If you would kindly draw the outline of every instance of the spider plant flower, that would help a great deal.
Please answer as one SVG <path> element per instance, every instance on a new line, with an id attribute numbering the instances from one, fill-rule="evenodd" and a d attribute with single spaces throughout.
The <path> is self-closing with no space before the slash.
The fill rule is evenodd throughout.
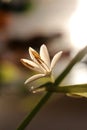
<path id="1" fill-rule="evenodd" d="M 46 45 L 43 44 L 40 48 L 40 54 L 35 50 L 33 48 L 29 47 L 29 52 L 31 60 L 25 59 L 21 59 L 21 61 L 25 66 L 34 71 L 38 72 L 39 73 L 32 76 L 25 81 L 25 84 L 29 83 L 33 81 L 43 77 L 47 77 L 52 76 L 52 71 L 54 67 L 59 59 L 62 53 L 62 51 L 59 52 L 55 54 L 51 62 L 50 63 L 50 58 L 48 50 L 46 46 Z"/>

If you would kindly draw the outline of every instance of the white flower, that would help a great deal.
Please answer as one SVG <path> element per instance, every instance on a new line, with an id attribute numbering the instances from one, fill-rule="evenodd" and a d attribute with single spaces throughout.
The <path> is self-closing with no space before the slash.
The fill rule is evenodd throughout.
<path id="1" fill-rule="evenodd" d="M 59 59 L 62 53 L 62 51 L 59 52 L 55 54 L 50 64 L 50 59 L 48 51 L 46 45 L 43 44 L 40 48 L 40 54 L 38 54 L 38 52 L 33 49 L 34 48 L 29 47 L 29 52 L 31 59 L 32 60 L 25 59 L 21 59 L 21 62 L 27 67 L 32 70 L 39 72 L 39 74 L 37 74 L 29 78 L 25 81 L 25 85 L 26 84 L 37 79 L 47 76 L 51 76 L 52 72 L 53 69 L 55 65 Z"/>

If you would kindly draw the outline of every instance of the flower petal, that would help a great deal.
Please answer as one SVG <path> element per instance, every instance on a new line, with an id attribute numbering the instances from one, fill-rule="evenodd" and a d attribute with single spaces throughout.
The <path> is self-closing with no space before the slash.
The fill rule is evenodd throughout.
<path id="1" fill-rule="evenodd" d="M 43 58 L 43 60 L 50 69 L 50 59 L 47 47 L 45 47 L 47 46 L 43 44 L 40 49 L 40 55 L 42 60 Z"/>
<path id="2" fill-rule="evenodd" d="M 35 62 L 39 61 L 37 60 L 40 59 L 40 56 L 37 51 L 36 52 L 33 48 L 29 47 L 29 52 L 31 59 Z"/>
<path id="3" fill-rule="evenodd" d="M 45 76 L 45 74 L 35 74 L 37 75 L 32 76 L 25 81 L 25 84 L 32 82 L 32 81 L 36 80 Z"/>
<path id="4" fill-rule="evenodd" d="M 61 51 L 57 53 L 56 53 L 53 58 L 51 62 L 51 66 L 50 69 L 52 72 L 52 70 L 59 59 L 62 54 L 62 51 Z"/>
<path id="5" fill-rule="evenodd" d="M 38 72 L 42 72 L 43 74 L 43 72 L 39 67 L 37 64 L 30 60 L 26 59 L 21 59 L 22 64 L 29 68 L 29 69 L 34 70 Z"/>
<path id="6" fill-rule="evenodd" d="M 37 53 L 39 52 L 37 52 L 32 48 L 30 46 L 29 51 L 30 56 L 34 62 L 38 64 L 38 65 L 44 72 L 45 74 L 47 71 L 51 71 L 50 70 L 46 64 L 43 60 L 44 59 L 41 59 L 40 55 Z"/>

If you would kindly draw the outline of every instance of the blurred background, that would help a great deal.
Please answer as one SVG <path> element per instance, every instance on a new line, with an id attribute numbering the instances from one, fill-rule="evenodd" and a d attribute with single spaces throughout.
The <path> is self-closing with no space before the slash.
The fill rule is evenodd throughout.
<path id="1" fill-rule="evenodd" d="M 35 72 L 32 72 L 21 64 L 20 61 L 21 58 L 30 58 L 28 51 L 29 45 L 38 51 L 42 44 L 46 44 L 48 48 L 51 59 L 55 53 L 61 50 L 63 51 L 63 54 L 59 61 L 54 70 L 54 74 L 55 78 L 61 73 L 68 64 L 75 54 L 85 46 L 87 45 L 87 0 L 0 0 L 0 130 L 15 130 L 18 125 L 24 118 L 33 108 L 44 94 L 45 93 L 39 93 L 33 94 L 29 92 L 29 89 L 32 85 L 37 86 L 47 81 L 43 79 L 39 80 L 33 83 L 26 86 L 24 85 L 24 81 Z M 59 130 L 78 130 L 76 129 L 83 130 L 87 130 L 87 99 L 85 98 L 76 99 L 76 98 L 67 97 L 62 94 L 54 94 L 48 102 L 41 110 L 32 121 L 30 125 L 25 130 L 37 130 L 35 129 L 42 130 L 49 130 L 47 129 L 54 130 L 52 129 Z M 79 63 L 75 65 L 71 71 L 65 79 L 60 85 L 74 84 L 87 83 L 87 56 L 85 56 L 83 60 Z"/>

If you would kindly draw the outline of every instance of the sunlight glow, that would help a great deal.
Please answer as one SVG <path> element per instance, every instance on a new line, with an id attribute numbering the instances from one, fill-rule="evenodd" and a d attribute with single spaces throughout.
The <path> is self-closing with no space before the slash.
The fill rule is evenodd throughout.
<path id="1" fill-rule="evenodd" d="M 87 83 L 87 67 L 83 64 L 78 64 L 75 69 L 72 73 L 73 77 L 73 81 L 71 81 L 75 84 L 79 83 L 77 84 L 83 84 Z"/>
<path id="2" fill-rule="evenodd" d="M 69 24 L 70 38 L 72 43 L 74 47 L 80 49 L 87 45 L 87 13 L 86 15 L 87 11 L 87 1 L 85 0 L 78 0 L 77 9 L 76 10 L 70 19 Z"/>

